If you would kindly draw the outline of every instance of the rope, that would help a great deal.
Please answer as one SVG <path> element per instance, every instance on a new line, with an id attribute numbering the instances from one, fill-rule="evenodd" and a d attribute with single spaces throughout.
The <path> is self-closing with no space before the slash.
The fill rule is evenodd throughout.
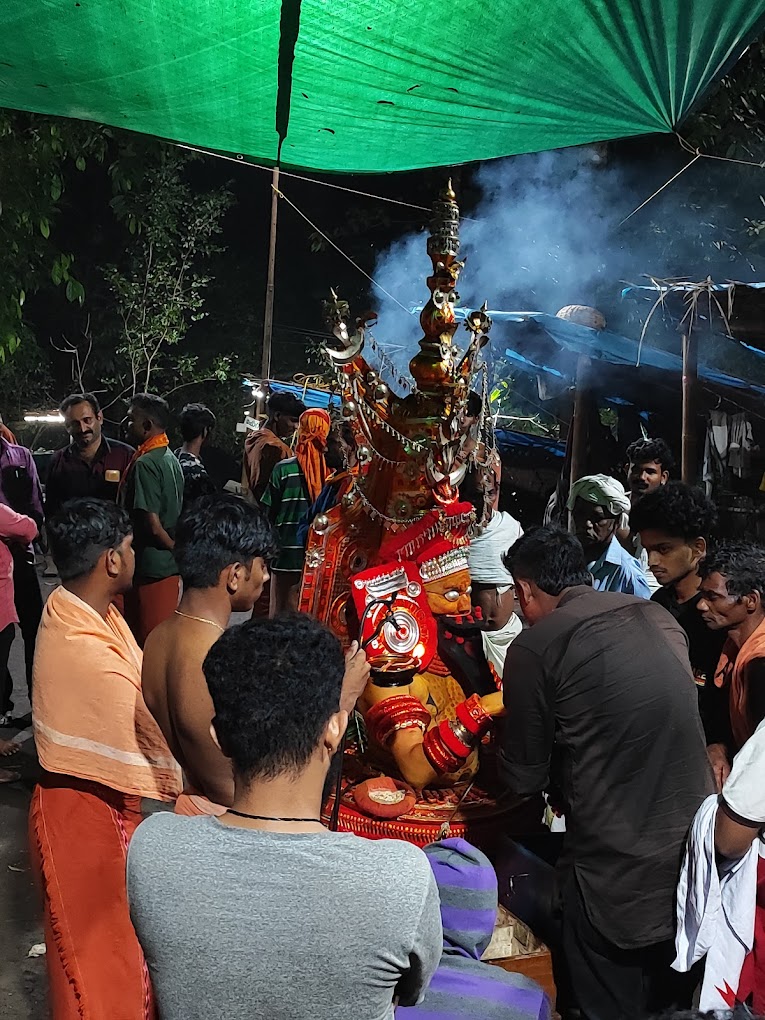
<path id="1" fill-rule="evenodd" d="M 278 196 L 282 199 L 318 234 L 379 290 L 395 302 L 398 306 L 411 315 L 415 314 L 368 274 L 327 235 L 280 190 L 272 184 L 271 186 Z"/>
<path id="2" fill-rule="evenodd" d="M 691 160 L 651 195 L 635 209 L 623 219 L 620 222 L 617 227 L 621 226 L 629 220 L 633 216 L 641 210 L 651 201 L 670 185 L 683 173 L 700 158 L 701 154 L 697 153 Z"/>
<path id="3" fill-rule="evenodd" d="M 676 132 L 675 133 L 681 148 L 690 154 L 694 154 L 702 158 L 756 167 L 761 169 L 765 168 L 765 162 L 759 162 L 729 157 L 725 157 L 708 153 L 702 152 L 699 147 L 694 148 L 689 142 Z"/>
<path id="4" fill-rule="evenodd" d="M 370 193 L 333 183 L 319 180 L 286 171 L 280 168 L 280 177 L 287 177 L 297 180 L 349 193 L 362 197 L 373 199 L 431 214 L 431 208 L 385 196 Z M 234 157 L 186 144 L 175 143 L 175 147 L 247 166 L 256 169 L 272 172 L 273 168 L 250 162 L 241 154 Z M 461 216 L 461 220 L 472 222 L 471 218 Z"/>

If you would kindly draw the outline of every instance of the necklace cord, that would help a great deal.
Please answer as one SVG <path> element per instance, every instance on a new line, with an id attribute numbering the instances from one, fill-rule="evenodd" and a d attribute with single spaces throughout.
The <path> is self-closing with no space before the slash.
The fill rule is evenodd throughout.
<path id="1" fill-rule="evenodd" d="M 261 820 L 290 823 L 316 822 L 320 824 L 322 819 L 313 817 L 286 817 L 266 816 L 246 813 L 232 808 L 228 808 L 228 813 L 240 817 L 255 820 Z"/>

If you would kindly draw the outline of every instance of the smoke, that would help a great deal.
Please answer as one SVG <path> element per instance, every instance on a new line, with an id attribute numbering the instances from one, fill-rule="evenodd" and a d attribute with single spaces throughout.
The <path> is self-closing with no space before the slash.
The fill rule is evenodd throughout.
<path id="1" fill-rule="evenodd" d="M 490 309 L 555 313 L 567 303 L 599 306 L 615 326 L 613 312 L 623 318 L 619 295 L 624 281 L 638 283 L 646 272 L 657 277 L 698 274 L 699 279 L 714 271 L 708 251 L 719 257 L 719 227 L 705 219 L 680 182 L 623 226 L 620 222 L 674 172 L 663 159 L 649 166 L 602 165 L 602 149 L 592 147 L 557 151 L 490 162 L 479 168 L 471 183 L 481 194 L 475 207 L 464 211 L 461 227 L 461 257 L 467 260 L 458 285 L 461 308 L 471 309 L 487 301 Z M 421 305 L 429 298 L 425 282 L 430 264 L 425 249 L 427 230 L 401 239 L 379 257 L 373 278 L 406 308 Z M 373 335 L 402 372 L 415 350 L 421 334 L 417 318 L 376 288 L 373 297 L 380 318 Z M 731 278 L 730 255 L 723 251 L 724 270 L 719 279 Z"/>

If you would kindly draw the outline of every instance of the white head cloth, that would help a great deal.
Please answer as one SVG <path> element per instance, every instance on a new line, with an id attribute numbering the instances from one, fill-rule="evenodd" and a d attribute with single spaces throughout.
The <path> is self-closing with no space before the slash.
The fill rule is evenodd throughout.
<path id="1" fill-rule="evenodd" d="M 578 498 L 592 504 L 606 507 L 612 516 L 618 516 L 622 514 L 629 513 L 631 506 L 629 497 L 621 483 L 615 478 L 600 474 L 582 477 L 573 484 L 567 504 L 569 510 L 573 510 L 575 503 Z"/>

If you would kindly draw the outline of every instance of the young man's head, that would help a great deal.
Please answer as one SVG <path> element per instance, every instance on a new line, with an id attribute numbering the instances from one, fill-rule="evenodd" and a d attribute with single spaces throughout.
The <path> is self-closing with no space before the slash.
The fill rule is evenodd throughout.
<path id="1" fill-rule="evenodd" d="M 427 845 L 424 849 L 437 884 L 440 898 L 444 948 L 479 961 L 493 936 L 498 904 L 498 884 L 495 870 L 483 852 L 462 838 L 447 838 Z"/>
<path id="2" fill-rule="evenodd" d="M 636 502 L 640 497 L 665 485 L 674 466 L 674 460 L 668 445 L 663 439 L 637 440 L 629 446 L 627 451 L 629 483 L 632 501 Z"/>
<path id="3" fill-rule="evenodd" d="M 306 409 L 306 405 L 290 392 L 280 391 L 270 395 L 266 403 L 267 425 L 279 438 L 286 439 L 293 435 L 297 429 L 300 416 Z"/>
<path id="4" fill-rule="evenodd" d="M 74 393 L 66 397 L 62 402 L 59 409 L 64 418 L 65 427 L 69 433 L 75 446 L 82 451 L 98 447 L 102 435 L 103 417 L 98 400 L 92 393 Z"/>
<path id="5" fill-rule="evenodd" d="M 134 396 L 131 400 L 127 418 L 128 436 L 135 445 L 139 446 L 148 440 L 167 431 L 171 420 L 169 407 L 165 399 L 155 394 L 143 393 Z"/>
<path id="6" fill-rule="evenodd" d="M 47 532 L 52 556 L 63 584 L 66 588 L 87 581 L 109 595 L 121 594 L 130 589 L 134 575 L 135 559 L 132 544 L 132 526 L 128 514 L 113 502 L 90 498 L 78 498 L 66 502 L 60 510 L 47 521 Z"/>
<path id="7" fill-rule="evenodd" d="M 567 505 L 572 514 L 575 534 L 581 543 L 588 562 L 595 560 L 607 549 L 613 539 L 621 518 L 630 508 L 630 502 L 620 482 L 612 477 L 603 475 L 590 475 L 578 479 L 572 486 Z"/>
<path id="8" fill-rule="evenodd" d="M 356 447 L 353 430 L 348 422 L 334 422 L 327 438 L 325 457 L 326 465 L 334 471 L 347 469 L 356 463 Z"/>
<path id="9" fill-rule="evenodd" d="M 702 491 L 679 482 L 671 482 L 650 492 L 637 501 L 630 514 L 630 527 L 632 532 L 639 534 L 641 543 L 648 555 L 648 565 L 661 586 L 673 585 L 691 574 L 696 574 L 700 563 L 706 554 L 708 541 L 716 524 L 717 516 L 715 506 Z"/>
<path id="10" fill-rule="evenodd" d="M 269 577 L 268 566 L 278 553 L 278 543 L 269 521 L 260 510 L 234 495 L 214 495 L 200 498 L 181 516 L 176 531 L 175 556 L 183 583 L 184 592 L 196 589 L 218 589 L 229 597 L 232 611 L 244 612 L 252 609 Z"/>
<path id="11" fill-rule="evenodd" d="M 185 443 L 190 443 L 199 439 L 206 440 L 216 423 L 216 417 L 210 409 L 201 403 L 188 403 L 182 410 L 180 418 L 180 429 L 182 437 Z"/>
<path id="12" fill-rule="evenodd" d="M 554 527 L 541 527 L 527 533 L 514 544 L 504 559 L 505 565 L 515 579 L 516 592 L 524 617 L 532 625 L 545 617 L 557 607 L 561 596 L 568 588 L 581 585 L 592 586 L 592 580 L 580 542 L 568 532 Z"/>
<path id="13" fill-rule="evenodd" d="M 741 628 L 751 629 L 765 617 L 765 607 L 762 602 L 765 595 L 765 548 L 746 542 L 726 542 L 713 549 L 701 563 L 700 570 L 702 580 L 700 590 L 701 598 L 697 607 L 708 627 L 713 630 L 729 631 Z"/>
<path id="14" fill-rule="evenodd" d="M 258 619 L 227 630 L 212 647 L 202 666 L 215 709 L 213 729 L 222 751 L 231 760 L 238 793 L 258 781 L 288 779 L 297 783 L 306 777 L 315 783 L 318 798 L 333 756 L 338 750 L 349 716 L 339 708 L 345 665 L 340 643 L 327 629 L 305 613 L 269 619 Z"/>

